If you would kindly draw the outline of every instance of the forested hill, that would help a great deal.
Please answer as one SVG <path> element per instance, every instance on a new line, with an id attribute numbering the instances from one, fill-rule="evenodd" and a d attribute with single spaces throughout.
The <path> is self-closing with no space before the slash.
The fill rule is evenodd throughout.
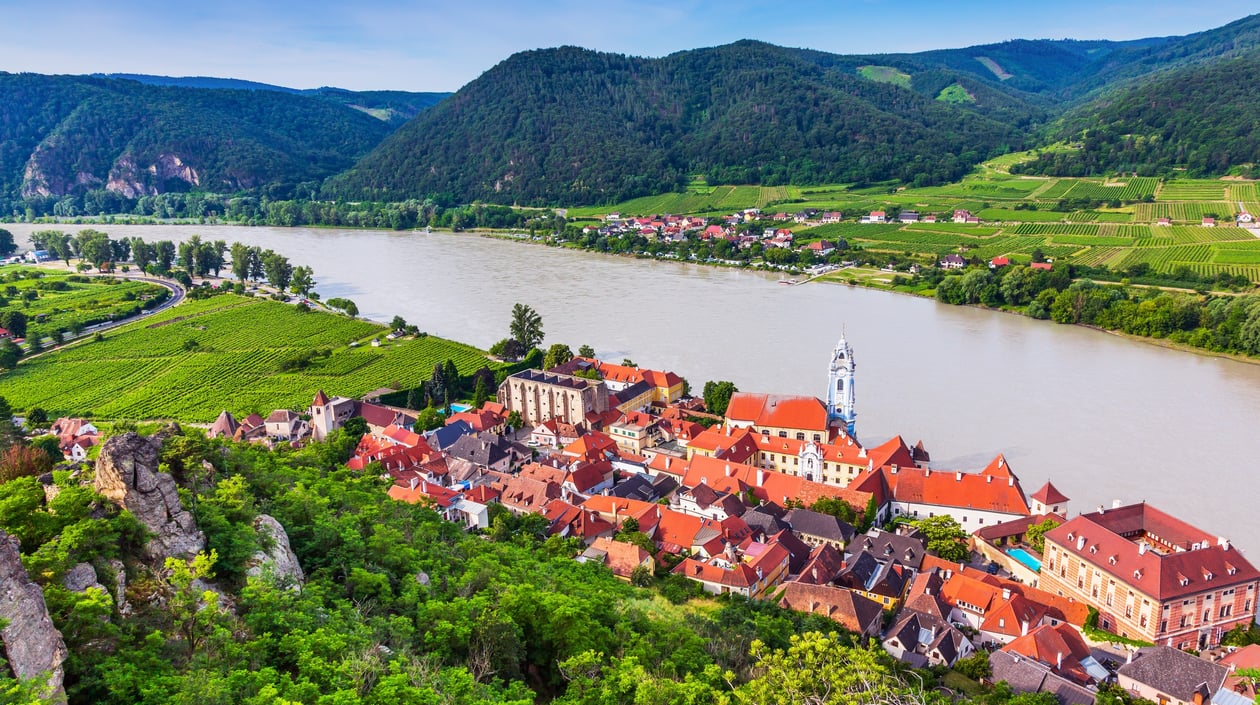
<path id="1" fill-rule="evenodd" d="M 175 77 L 141 74 L 92 74 L 98 78 L 110 78 L 130 80 L 150 85 L 205 89 L 218 89 L 272 91 L 324 98 L 362 111 L 396 126 L 404 123 L 451 94 L 444 92 L 370 91 L 354 91 L 333 87 L 299 89 L 239 79 L 211 77 Z"/>
<path id="2" fill-rule="evenodd" d="M 392 130 L 390 123 L 347 105 L 343 99 L 258 90 L 214 90 L 146 85 L 134 81 L 87 77 L 0 73 L 0 196 L 44 197 L 92 191 L 131 198 L 141 195 L 195 189 L 220 192 L 278 186 L 281 193 L 304 181 L 314 183 L 353 164 Z"/>
<path id="3" fill-rule="evenodd" d="M 801 183 L 897 179 L 929 184 L 958 178 L 977 161 L 1020 145 L 1020 132 L 1008 121 L 986 117 L 983 105 L 954 106 L 916 92 L 817 64 L 791 49 L 746 41 L 721 47 L 683 52 L 659 59 L 636 58 L 569 47 L 526 52 L 512 56 L 394 134 L 355 168 L 326 186 L 331 195 L 395 199 L 447 191 L 459 198 L 509 203 L 597 203 L 679 188 L 692 173 L 705 173 L 718 183 Z"/>
<path id="4" fill-rule="evenodd" d="M 1172 70 L 1087 104 L 1067 114 L 1051 138 L 1079 142 L 1081 149 L 1043 154 L 1038 160 L 1016 167 L 1023 172 L 1070 176 L 1133 170 L 1146 176 L 1167 173 L 1175 169 L 1196 176 L 1234 173 L 1256 177 L 1256 164 L 1260 162 L 1260 103 L 1255 99 L 1260 88 L 1260 48 L 1239 56 L 1214 63 Z"/>

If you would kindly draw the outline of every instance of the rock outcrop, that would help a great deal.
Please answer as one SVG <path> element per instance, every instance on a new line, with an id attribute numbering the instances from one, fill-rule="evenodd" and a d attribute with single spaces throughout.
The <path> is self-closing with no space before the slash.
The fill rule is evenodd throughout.
<path id="1" fill-rule="evenodd" d="M 61 634 L 54 626 L 48 614 L 41 589 L 31 581 L 20 559 L 19 541 L 0 530 L 0 618 L 7 622 L 0 635 L 10 667 L 17 678 L 25 680 L 47 677 L 50 690 L 55 700 L 64 701 L 62 665 L 67 657 L 67 650 Z"/>
<path id="2" fill-rule="evenodd" d="M 109 562 L 110 569 L 114 575 L 112 595 L 120 615 L 127 617 L 132 613 L 132 608 L 126 596 L 126 568 L 122 561 L 115 559 Z"/>
<path id="3" fill-rule="evenodd" d="M 269 575 L 281 584 L 300 585 L 304 580 L 304 573 L 295 554 L 292 550 L 285 529 L 276 519 L 263 513 L 254 520 L 254 527 L 267 549 L 258 551 L 250 560 L 246 571 L 247 577 L 260 577 Z"/>
<path id="4" fill-rule="evenodd" d="M 197 528 L 193 516 L 181 506 L 174 477 L 158 470 L 160 441 L 129 432 L 120 436 L 111 437 L 102 447 L 96 462 L 94 487 L 97 492 L 120 507 L 128 510 L 154 534 L 144 548 L 149 559 L 160 560 L 170 556 L 188 558 L 205 549 L 205 535 Z"/>
<path id="5" fill-rule="evenodd" d="M 100 584 L 96 571 L 91 564 L 85 562 L 77 564 L 67 572 L 63 579 L 63 585 L 72 592 L 84 592 L 90 588 L 94 587 L 107 592 L 105 587 Z"/>

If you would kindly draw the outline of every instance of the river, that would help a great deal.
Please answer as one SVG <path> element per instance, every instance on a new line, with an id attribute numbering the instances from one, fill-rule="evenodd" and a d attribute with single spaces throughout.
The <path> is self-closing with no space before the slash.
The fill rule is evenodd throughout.
<path id="1" fill-rule="evenodd" d="M 590 344 L 602 358 L 677 371 L 698 391 L 707 379 L 730 379 L 742 390 L 825 396 L 827 363 L 842 329 L 855 350 L 859 439 L 873 445 L 899 433 L 911 444 L 922 438 L 936 467 L 978 470 L 1001 451 L 1029 494 L 1049 478 L 1070 498 L 1073 512 L 1090 511 L 1100 504 L 1146 500 L 1213 533 L 1228 536 L 1245 549 L 1260 550 L 1260 520 L 1251 473 L 1260 454 L 1260 366 L 1168 349 L 1095 331 L 877 291 L 831 284 L 780 286 L 775 275 L 608 256 L 465 235 L 216 226 L 96 226 L 112 235 L 177 240 L 192 234 L 268 247 L 314 269 L 320 295 L 353 298 L 364 316 L 385 321 L 398 314 L 427 332 L 485 347 L 506 336 L 512 303 L 528 303 L 542 315 L 547 343 Z M 48 226 L 3 225 L 19 238 Z"/>

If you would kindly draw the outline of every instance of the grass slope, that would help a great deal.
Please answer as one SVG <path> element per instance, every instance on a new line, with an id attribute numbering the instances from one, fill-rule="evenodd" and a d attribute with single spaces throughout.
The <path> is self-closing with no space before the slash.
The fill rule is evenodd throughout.
<path id="1" fill-rule="evenodd" d="M 463 375 L 488 364 L 483 352 L 466 345 L 433 337 L 384 344 L 379 348 L 368 347 L 367 340 L 387 332 L 380 324 L 317 312 L 300 313 L 291 306 L 260 299 L 223 295 L 209 299 L 189 302 L 109 334 L 100 342 L 90 342 L 32 359 L 0 377 L 0 393 L 18 410 L 40 405 L 52 415 L 94 413 L 98 419 L 174 419 L 193 422 L 211 422 L 224 408 L 240 415 L 255 412 L 265 414 L 276 408 L 304 409 L 318 389 L 353 397 L 395 382 L 410 388 L 427 379 L 434 365 L 451 358 Z M 333 352 L 300 372 L 281 372 L 281 364 L 306 352 L 325 348 Z"/>

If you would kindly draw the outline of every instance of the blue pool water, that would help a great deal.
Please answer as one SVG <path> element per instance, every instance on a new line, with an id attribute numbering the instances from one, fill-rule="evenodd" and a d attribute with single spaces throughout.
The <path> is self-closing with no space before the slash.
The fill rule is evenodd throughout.
<path id="1" fill-rule="evenodd" d="M 1039 573 L 1041 569 L 1042 561 L 1020 548 L 1010 548 L 1007 552 L 1011 557 L 1032 570 Z"/>
<path id="2" fill-rule="evenodd" d="M 471 406 L 463 404 L 455 403 L 451 403 L 450 406 L 452 413 L 460 413 L 468 410 L 472 408 Z"/>

